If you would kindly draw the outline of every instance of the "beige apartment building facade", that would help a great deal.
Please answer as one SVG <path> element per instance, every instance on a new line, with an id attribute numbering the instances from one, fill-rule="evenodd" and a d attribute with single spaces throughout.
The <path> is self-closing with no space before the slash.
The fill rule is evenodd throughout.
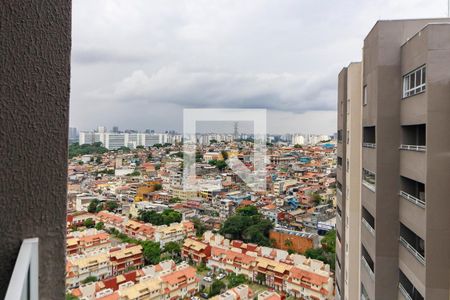
<path id="1" fill-rule="evenodd" d="M 337 253 L 336 274 L 337 287 L 336 289 L 337 299 L 358 299 L 360 291 L 359 275 L 360 249 L 361 201 L 360 195 L 361 189 L 361 157 L 362 129 L 361 125 L 362 111 L 362 62 L 353 62 L 339 73 L 339 88 L 342 89 L 339 95 L 339 129 L 341 137 L 338 143 L 338 170 L 337 210 L 336 225 L 338 241 L 340 249 Z"/>
<path id="2" fill-rule="evenodd" d="M 336 269 L 337 299 L 449 299 L 450 271 L 450 204 L 448 199 L 450 185 L 450 19 L 421 19 L 417 20 L 378 21 L 364 41 L 362 71 L 362 81 L 360 87 L 361 110 L 353 110 L 351 93 L 349 70 L 352 65 L 342 71 L 339 76 L 338 115 L 338 158 L 341 162 L 341 168 L 337 170 L 338 204 L 345 224 L 337 222 L 337 265 Z M 351 246 L 359 243 L 358 260 L 352 264 Z M 356 212 L 350 208 L 358 192 L 360 188 L 360 209 Z M 356 128 L 351 127 L 361 117 L 360 139 L 352 135 Z M 360 160 L 360 174 L 352 173 L 352 165 L 356 167 Z M 361 221 L 357 224 L 351 223 L 353 213 Z M 357 159 L 360 147 L 361 159 Z M 351 176 L 343 176 L 348 170 Z"/>

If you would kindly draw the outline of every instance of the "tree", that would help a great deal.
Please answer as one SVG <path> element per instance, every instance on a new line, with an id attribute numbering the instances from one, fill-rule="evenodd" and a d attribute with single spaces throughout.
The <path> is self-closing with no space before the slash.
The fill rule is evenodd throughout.
<path id="1" fill-rule="evenodd" d="M 273 227 L 273 223 L 260 214 L 255 206 L 247 206 L 237 210 L 236 214 L 228 218 L 224 223 L 220 231 L 221 234 L 233 239 L 238 239 L 247 242 L 255 243 L 262 246 L 270 246 L 269 233 Z"/>
<path id="2" fill-rule="evenodd" d="M 103 157 L 99 156 L 95 158 L 97 159 L 94 161 L 98 164 L 101 164 L 102 162 L 102 158 Z"/>
<path id="3" fill-rule="evenodd" d="M 89 213 L 95 213 L 98 205 L 101 202 L 97 199 L 93 199 L 89 204 L 87 209 Z"/>
<path id="4" fill-rule="evenodd" d="M 126 176 L 136 177 L 134 176 L 139 176 L 142 174 L 137 170 L 136 170 L 131 173 Z"/>
<path id="5" fill-rule="evenodd" d="M 180 256 L 181 252 L 181 247 L 179 243 L 175 242 L 169 242 L 165 244 L 164 248 L 164 252 L 168 253 L 172 258 Z"/>
<path id="6" fill-rule="evenodd" d="M 95 221 L 91 218 L 89 218 L 84 221 L 84 226 L 87 228 L 93 228 L 95 225 Z"/>
<path id="7" fill-rule="evenodd" d="M 257 210 L 256 206 L 250 205 L 248 206 L 247 206 L 237 209 L 236 213 L 243 216 L 253 216 L 258 215 L 258 208 Z"/>
<path id="8" fill-rule="evenodd" d="M 266 275 L 262 273 L 258 273 L 256 277 L 256 281 L 260 284 L 264 284 L 266 280 Z"/>
<path id="9" fill-rule="evenodd" d="M 102 154 L 108 152 L 108 149 L 107 149 L 102 146 L 102 143 L 98 143 L 88 144 L 79 145 L 79 143 L 74 143 L 69 145 L 69 158 L 71 158 L 83 155 L 94 154 Z"/>
<path id="10" fill-rule="evenodd" d="M 322 201 L 322 197 L 316 192 L 314 194 L 313 192 L 312 198 L 315 205 L 319 205 Z"/>
<path id="11" fill-rule="evenodd" d="M 111 212 L 112 212 L 118 208 L 118 203 L 115 201 L 107 201 L 106 204 L 106 209 Z"/>
<path id="12" fill-rule="evenodd" d="M 325 251 L 331 252 L 335 252 L 336 242 L 336 230 L 333 229 L 333 230 L 328 231 L 324 237 L 321 241 L 322 247 Z"/>
<path id="13" fill-rule="evenodd" d="M 292 241 L 288 239 L 286 239 L 284 243 L 285 246 L 289 248 L 291 248 L 293 245 Z"/>
<path id="14" fill-rule="evenodd" d="M 95 282 L 99 279 L 95 276 L 88 276 L 88 277 L 81 281 L 81 283 L 85 284 L 91 282 Z"/>
<path id="15" fill-rule="evenodd" d="M 79 298 L 69 293 L 66 293 L 65 298 L 65 300 L 79 300 Z"/>
<path id="16" fill-rule="evenodd" d="M 146 223 L 150 223 L 154 225 L 169 225 L 172 223 L 177 223 L 181 221 L 182 219 L 182 214 L 179 212 L 172 209 L 167 209 L 162 212 L 163 213 L 158 213 L 154 211 L 147 211 L 143 210 L 139 211 L 138 215 L 138 219 Z"/>
<path id="17" fill-rule="evenodd" d="M 170 199 L 169 202 L 170 203 L 177 203 L 181 202 L 181 199 L 177 197 L 174 197 Z"/>
<path id="18" fill-rule="evenodd" d="M 214 280 L 210 288 L 210 291 L 208 295 L 208 298 L 210 298 L 220 294 L 222 290 L 226 288 L 226 286 L 224 282 L 220 280 Z"/>
<path id="19" fill-rule="evenodd" d="M 302 145 L 298 144 L 296 144 L 295 143 L 294 148 L 298 149 L 302 149 L 303 148 Z"/>
<path id="20" fill-rule="evenodd" d="M 196 230 L 196 236 L 198 237 L 202 237 L 203 234 L 206 230 L 207 229 L 203 222 L 200 221 L 200 219 L 196 218 L 196 217 L 191 220 L 193 222 L 195 230 Z"/>
<path id="21" fill-rule="evenodd" d="M 155 191 L 158 191 L 162 189 L 162 184 L 158 183 L 157 183 L 153 186 L 155 187 Z"/>
<path id="22" fill-rule="evenodd" d="M 163 146 L 163 145 L 159 143 L 157 143 L 152 146 L 158 148 L 164 147 Z"/>
<path id="23" fill-rule="evenodd" d="M 106 227 L 104 227 L 104 223 L 102 222 L 98 222 L 97 224 L 96 222 L 95 228 L 98 230 L 102 230 Z"/>
<path id="24" fill-rule="evenodd" d="M 132 150 L 128 147 L 124 146 L 121 147 L 116 150 L 119 151 L 123 151 L 124 153 L 128 153 Z"/>
<path id="25" fill-rule="evenodd" d="M 143 248 L 143 255 L 146 262 L 153 265 L 159 263 L 161 259 L 160 256 L 161 255 L 160 244 L 159 242 L 149 241 L 142 241 L 141 244 Z"/>
<path id="26" fill-rule="evenodd" d="M 232 288 L 240 285 L 246 283 L 247 280 L 246 279 L 245 275 L 241 274 L 237 275 L 235 273 L 231 273 L 227 276 L 228 282 L 228 288 Z"/>
<path id="27" fill-rule="evenodd" d="M 226 161 L 227 160 L 229 156 L 227 151 L 223 150 L 222 149 L 221 154 L 222 156 L 224 161 Z"/>

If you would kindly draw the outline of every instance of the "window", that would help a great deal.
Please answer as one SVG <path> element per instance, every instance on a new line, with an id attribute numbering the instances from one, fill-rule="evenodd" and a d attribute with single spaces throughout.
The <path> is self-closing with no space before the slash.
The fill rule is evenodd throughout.
<path id="1" fill-rule="evenodd" d="M 363 105 L 367 105 L 368 101 L 367 103 L 367 86 L 366 84 L 363 88 Z"/>
<path id="2" fill-rule="evenodd" d="M 339 129 L 337 135 L 338 142 L 342 143 L 343 136 L 342 131 L 342 129 Z"/>
<path id="3" fill-rule="evenodd" d="M 427 67 L 423 66 L 409 73 L 403 77 L 403 98 L 409 97 L 425 91 L 426 87 L 426 68 Z"/>
<path id="4" fill-rule="evenodd" d="M 370 188 L 375 189 L 376 177 L 375 173 L 363 168 L 362 171 L 362 180 L 364 184 Z"/>

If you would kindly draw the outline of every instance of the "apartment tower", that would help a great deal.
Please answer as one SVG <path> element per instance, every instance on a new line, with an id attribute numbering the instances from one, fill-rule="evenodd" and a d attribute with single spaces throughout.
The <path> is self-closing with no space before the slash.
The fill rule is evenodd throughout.
<path id="1" fill-rule="evenodd" d="M 360 198 L 361 186 L 361 148 L 362 88 L 362 63 L 352 63 L 341 71 L 339 75 L 338 118 L 337 173 L 337 215 L 336 219 L 337 241 L 336 276 L 336 299 L 358 299 L 360 291 L 359 274 L 360 246 L 361 202 Z"/>
<path id="2" fill-rule="evenodd" d="M 378 21 L 364 41 L 360 97 L 351 95 L 355 88 L 348 84 L 356 78 L 350 72 L 351 65 L 339 74 L 338 117 L 338 160 L 342 162 L 337 173 L 338 205 L 342 222 L 337 221 L 337 265 L 336 269 L 337 299 L 421 299 L 436 300 L 449 299 L 450 271 L 450 126 L 450 19 L 422 19 L 412 20 Z M 359 98 L 362 109 L 352 109 Z M 359 138 L 355 129 L 361 119 Z M 351 167 L 357 167 L 361 163 L 359 174 Z M 359 209 L 352 210 L 360 200 Z"/>

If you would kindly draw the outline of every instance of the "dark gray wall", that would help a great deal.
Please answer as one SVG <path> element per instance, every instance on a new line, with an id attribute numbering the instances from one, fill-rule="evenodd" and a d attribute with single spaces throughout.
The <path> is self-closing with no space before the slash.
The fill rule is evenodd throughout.
<path id="1" fill-rule="evenodd" d="M 7 0 L 0 2 L 0 155 L 1 159 L 0 176 L 0 299 L 4 296 L 22 240 L 31 237 L 40 237 L 40 299 L 64 299 L 66 191 L 68 120 L 70 76 L 71 22 L 71 0 L 53 0 L 43 1 Z"/>

